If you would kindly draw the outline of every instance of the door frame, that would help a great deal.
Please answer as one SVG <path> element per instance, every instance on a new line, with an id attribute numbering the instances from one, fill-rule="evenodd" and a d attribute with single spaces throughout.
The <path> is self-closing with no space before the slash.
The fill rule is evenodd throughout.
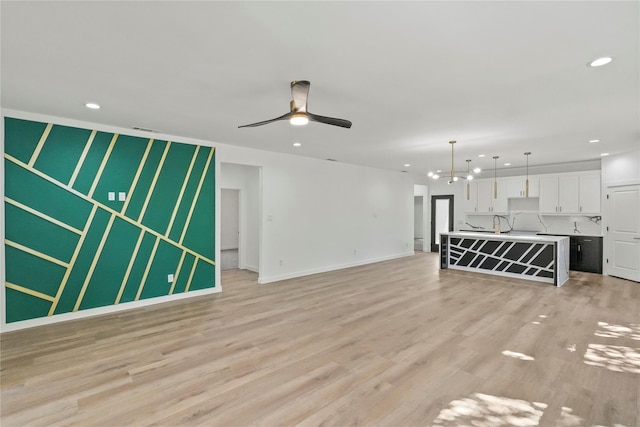
<path id="1" fill-rule="evenodd" d="M 454 195 L 431 195 L 431 233 L 430 240 L 431 252 L 439 252 L 439 245 L 435 244 L 436 233 L 435 229 L 436 213 L 435 211 L 436 207 L 436 200 L 441 199 L 449 199 L 449 231 L 453 231 L 454 219 Z"/>
<path id="2" fill-rule="evenodd" d="M 623 188 L 631 188 L 636 187 L 640 191 L 640 184 L 635 183 L 633 184 L 607 185 L 604 200 L 606 204 L 605 207 L 604 212 L 606 216 L 606 226 L 604 236 L 604 251 L 605 256 L 604 265 L 604 273 L 611 276 L 633 281 L 640 282 L 640 274 L 637 269 L 634 275 L 631 271 L 622 273 L 618 271 L 610 271 L 614 268 L 615 262 L 614 240 L 610 229 L 612 218 L 615 217 L 614 211 L 615 207 L 613 203 L 613 197 L 609 196 L 617 190 Z M 640 207 L 636 207 L 636 209 L 640 209 Z M 633 238 L 638 240 L 638 237 Z"/>
<path id="3" fill-rule="evenodd" d="M 222 197 L 222 191 L 225 190 L 238 191 L 238 269 L 245 270 L 244 253 L 244 246 L 243 242 L 244 232 L 244 220 L 243 213 L 244 215 L 243 196 L 243 190 L 240 188 L 228 186 L 225 186 L 220 188 L 221 199 Z M 222 219 L 222 214 L 221 216 L 221 226 L 220 231 L 224 226 Z"/>

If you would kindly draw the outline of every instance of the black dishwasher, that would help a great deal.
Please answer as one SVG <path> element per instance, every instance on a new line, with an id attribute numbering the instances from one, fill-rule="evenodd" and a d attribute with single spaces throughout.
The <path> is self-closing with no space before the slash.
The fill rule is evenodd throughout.
<path id="1" fill-rule="evenodd" d="M 586 236 L 572 236 L 570 238 L 570 270 L 597 273 L 602 275 L 602 249 L 603 251 L 602 237 Z"/>

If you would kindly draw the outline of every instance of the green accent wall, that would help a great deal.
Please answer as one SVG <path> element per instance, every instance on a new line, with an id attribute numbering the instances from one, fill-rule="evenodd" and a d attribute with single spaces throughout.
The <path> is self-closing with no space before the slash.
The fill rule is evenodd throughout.
<path id="1" fill-rule="evenodd" d="M 5 117 L 5 211 L 6 319 L 8 323 L 215 287 L 215 154 L 213 148 L 144 138 Z M 127 194 L 124 202 L 118 197 L 121 192 Z M 167 281 L 170 274 L 174 276 L 174 283 Z M 114 193 L 116 200 L 110 200 L 109 193 Z"/>

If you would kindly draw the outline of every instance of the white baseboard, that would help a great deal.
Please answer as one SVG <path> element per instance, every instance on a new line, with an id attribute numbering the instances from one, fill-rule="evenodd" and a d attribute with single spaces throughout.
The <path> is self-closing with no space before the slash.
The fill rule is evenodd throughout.
<path id="1" fill-rule="evenodd" d="M 264 284 L 300 277 L 327 272 L 365 265 L 415 255 L 414 251 L 406 252 L 382 257 L 363 260 L 347 263 L 324 267 L 303 271 L 296 272 L 273 276 L 261 277 L 257 280 L 259 284 Z"/>
<path id="2" fill-rule="evenodd" d="M 259 273 L 259 268 L 256 266 L 254 266 L 246 264 L 242 268 L 256 273 Z"/>
<path id="3" fill-rule="evenodd" d="M 40 326 L 67 321 L 91 317 L 133 309 L 173 301 L 221 292 L 221 288 L 218 284 L 216 287 L 189 292 L 130 302 L 69 313 L 64 313 L 51 316 L 9 323 L 3 323 L 0 333 Z"/>

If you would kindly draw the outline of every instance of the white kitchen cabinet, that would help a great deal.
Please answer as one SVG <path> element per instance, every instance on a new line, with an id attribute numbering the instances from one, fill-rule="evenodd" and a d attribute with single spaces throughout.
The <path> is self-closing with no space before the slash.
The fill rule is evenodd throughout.
<path id="1" fill-rule="evenodd" d="M 514 177 L 506 179 L 507 187 L 507 198 L 526 198 L 526 184 L 527 176 L 521 176 L 519 177 Z M 529 198 L 535 198 L 539 197 L 539 178 L 529 176 Z"/>
<path id="2" fill-rule="evenodd" d="M 540 177 L 539 188 L 539 208 L 541 214 L 574 214 L 583 213 L 600 214 L 600 174 L 587 173 L 585 174 L 553 175 Z"/>
<path id="3" fill-rule="evenodd" d="M 600 214 L 601 210 L 601 180 L 599 174 L 586 174 L 579 177 L 579 213 L 590 214 Z"/>
<path id="4" fill-rule="evenodd" d="M 504 180 L 498 180 L 497 193 L 497 197 L 494 197 L 494 180 L 490 179 L 485 179 L 476 181 L 477 199 L 477 203 L 475 213 L 480 214 L 506 214 L 508 210 L 508 205 L 506 181 Z"/>
<path id="5" fill-rule="evenodd" d="M 539 207 L 540 213 L 558 213 L 558 177 L 554 175 L 544 176 L 540 177 L 539 186 Z"/>

